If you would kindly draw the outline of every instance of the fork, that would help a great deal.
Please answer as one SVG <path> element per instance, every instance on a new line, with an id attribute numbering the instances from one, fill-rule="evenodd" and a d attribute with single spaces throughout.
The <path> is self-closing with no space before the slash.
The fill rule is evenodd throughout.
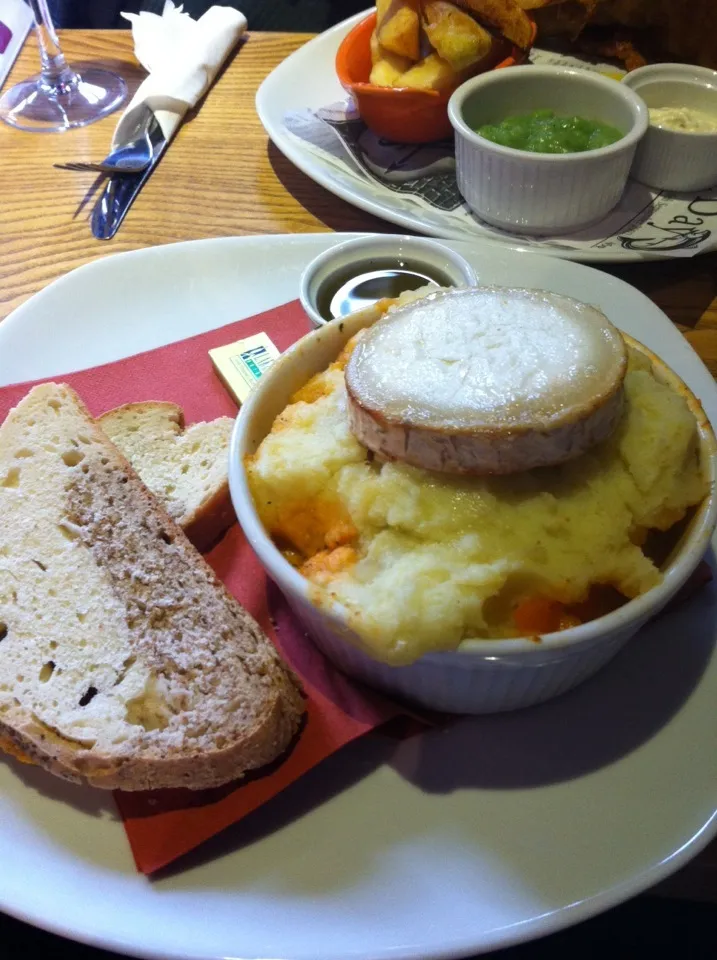
<path id="1" fill-rule="evenodd" d="M 90 162 L 73 162 L 53 164 L 54 167 L 58 169 L 83 172 L 88 171 L 110 174 L 121 173 L 135 173 L 144 170 L 150 163 L 152 152 L 150 141 L 145 132 L 143 137 L 122 146 L 111 152 L 105 160 L 96 163 Z"/>
<path id="2" fill-rule="evenodd" d="M 136 132 L 135 138 L 115 149 L 102 162 L 86 162 L 76 161 L 65 163 L 53 164 L 54 168 L 66 170 L 83 172 L 87 171 L 103 173 L 111 175 L 117 173 L 135 173 L 140 172 L 147 168 L 152 158 L 152 147 L 149 132 L 155 118 L 151 110 L 145 108 L 137 119 Z"/>

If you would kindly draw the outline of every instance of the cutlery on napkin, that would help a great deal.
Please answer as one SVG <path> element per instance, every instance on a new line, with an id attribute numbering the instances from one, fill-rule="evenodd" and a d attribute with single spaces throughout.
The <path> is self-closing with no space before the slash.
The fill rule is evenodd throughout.
<path id="1" fill-rule="evenodd" d="M 148 73 L 118 123 L 112 141 L 112 151 L 129 142 L 136 133 L 138 121 L 148 107 L 154 116 L 149 133 L 152 149 L 151 160 L 145 169 L 134 174 L 124 174 L 111 177 L 96 204 L 91 220 L 92 232 L 99 239 L 109 239 L 114 235 L 136 196 L 175 134 L 187 112 L 206 94 L 227 57 L 248 27 L 243 14 L 232 8 L 214 5 L 196 21 L 170 0 L 166 0 L 162 15 L 147 12 L 121 14 L 131 23 L 136 57 Z"/>

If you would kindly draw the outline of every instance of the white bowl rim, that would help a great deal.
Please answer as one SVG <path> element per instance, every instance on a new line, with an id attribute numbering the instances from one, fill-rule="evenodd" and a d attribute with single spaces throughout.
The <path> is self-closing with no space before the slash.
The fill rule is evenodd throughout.
<path id="1" fill-rule="evenodd" d="M 510 658 L 590 646 L 637 621 L 638 627 L 651 610 L 659 612 L 687 580 L 708 549 L 717 518 L 717 451 L 714 447 L 709 459 L 710 490 L 694 516 L 690 529 L 680 549 L 668 567 L 663 570 L 663 579 L 658 585 L 603 616 L 559 632 L 541 635 L 539 641 L 528 637 L 514 638 L 477 638 L 464 640 L 456 650 L 427 652 L 421 658 L 479 657 L 504 661 Z M 289 348 L 272 366 L 253 390 L 239 412 L 232 431 L 229 454 L 229 487 L 238 520 L 249 542 L 268 574 L 280 587 L 296 594 L 330 620 L 336 620 L 339 629 L 347 629 L 339 604 L 331 608 L 316 607 L 310 598 L 310 583 L 286 560 L 263 527 L 250 492 L 243 460 L 251 444 L 249 432 L 255 408 L 261 404 L 264 393 L 269 392 L 282 367 L 291 365 L 298 352 L 307 350 L 307 345 L 325 335 L 327 330 L 337 330 L 347 340 L 367 323 L 361 319 L 373 311 L 365 310 L 346 318 L 340 326 L 324 325 L 311 331 Z M 711 425 L 705 420 L 706 425 L 698 423 L 700 437 L 714 436 Z"/>
<path id="2" fill-rule="evenodd" d="M 664 76 L 666 80 L 671 74 L 684 75 L 685 79 L 699 80 L 708 78 L 717 88 L 717 70 L 706 67 L 681 63 L 664 62 L 666 63 L 650 64 L 635 69 L 627 73 L 620 82 L 629 87 L 636 81 L 647 78 Z"/>
<path id="3" fill-rule="evenodd" d="M 623 77 L 621 83 L 633 90 L 639 95 L 642 80 L 645 84 L 662 79 L 666 81 L 673 80 L 699 89 L 710 88 L 717 95 L 717 71 L 709 68 L 676 63 L 651 64 L 635 69 Z M 694 131 L 676 130 L 649 123 L 650 134 L 666 138 L 687 138 L 693 142 L 697 139 L 705 141 L 717 141 L 717 131 Z"/>
<path id="4" fill-rule="evenodd" d="M 630 87 L 591 71 L 572 67 L 523 65 L 477 75 L 463 83 L 451 96 L 448 103 L 448 115 L 454 130 L 473 145 L 500 155 L 540 164 L 574 163 L 603 159 L 624 151 L 636 145 L 645 134 L 649 126 L 649 113 L 646 105 L 640 96 Z M 627 103 L 633 113 L 632 126 L 620 139 L 609 145 L 589 150 L 560 154 L 541 153 L 523 150 L 498 144 L 481 136 L 464 121 L 462 113 L 463 103 L 476 89 L 502 83 L 526 82 L 539 76 L 576 77 Z"/>
<path id="5" fill-rule="evenodd" d="M 299 299 L 304 310 L 315 327 L 322 327 L 333 322 L 322 317 L 316 309 L 309 294 L 309 286 L 316 272 L 335 259 L 350 251 L 370 250 L 372 247 L 385 245 L 397 248 L 403 244 L 414 248 L 419 255 L 421 249 L 427 249 L 445 255 L 452 265 L 463 272 L 465 282 L 469 285 L 479 282 L 476 271 L 463 256 L 438 239 L 408 235 L 380 234 L 372 234 L 346 240 L 331 246 L 315 257 L 302 271 L 299 286 Z"/>

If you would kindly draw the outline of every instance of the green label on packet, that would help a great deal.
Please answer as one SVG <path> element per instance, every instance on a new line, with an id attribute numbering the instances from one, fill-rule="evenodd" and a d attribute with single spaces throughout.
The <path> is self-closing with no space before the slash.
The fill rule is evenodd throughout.
<path id="1" fill-rule="evenodd" d="M 253 387 L 261 378 L 280 355 L 280 352 L 264 332 L 209 351 L 209 355 L 218 374 L 229 391 L 240 406 L 245 401 Z"/>

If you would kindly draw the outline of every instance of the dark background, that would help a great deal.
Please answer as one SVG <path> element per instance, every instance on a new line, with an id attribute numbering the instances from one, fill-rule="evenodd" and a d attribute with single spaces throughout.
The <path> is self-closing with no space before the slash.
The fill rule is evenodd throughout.
<path id="1" fill-rule="evenodd" d="M 715 960 L 717 956 L 717 906 L 661 899 L 656 897 L 641 897 L 581 925 L 530 944 L 485 955 L 496 960 L 600 960 L 641 960 L 645 958 L 669 957 L 675 960 Z M 18 960 L 26 958 L 56 960 L 113 960 L 117 955 L 75 944 L 47 934 L 0 914 L 0 956 L 5 960 Z M 236 953 L 240 956 L 241 944 L 239 935 Z"/>
<path id="2" fill-rule="evenodd" d="M 247 18 L 250 29 L 260 31 L 319 32 L 371 6 L 370 0 L 220 0 L 221 5 L 235 7 L 241 10 Z M 135 12 L 142 9 L 161 14 L 165 0 L 49 0 L 50 9 L 56 26 L 72 28 L 129 28 L 129 23 L 120 17 L 120 11 Z M 183 0 L 183 10 L 196 18 L 213 4 L 213 0 Z M 175 5 L 179 7 L 179 0 L 174 0 Z"/>

